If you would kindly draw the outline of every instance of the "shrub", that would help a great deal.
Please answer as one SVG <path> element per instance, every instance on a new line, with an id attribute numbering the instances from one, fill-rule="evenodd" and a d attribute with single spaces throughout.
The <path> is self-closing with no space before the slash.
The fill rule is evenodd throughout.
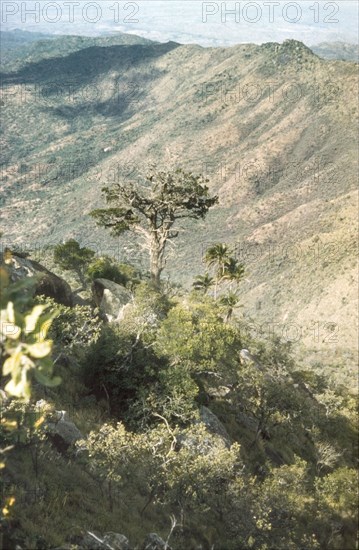
<path id="1" fill-rule="evenodd" d="M 123 273 L 120 268 L 118 264 L 114 263 L 110 258 L 106 257 L 102 257 L 100 258 L 96 258 L 89 266 L 87 271 L 88 277 L 92 280 L 103 278 L 114 282 L 121 285 L 126 285 L 129 280 L 129 276 Z"/>

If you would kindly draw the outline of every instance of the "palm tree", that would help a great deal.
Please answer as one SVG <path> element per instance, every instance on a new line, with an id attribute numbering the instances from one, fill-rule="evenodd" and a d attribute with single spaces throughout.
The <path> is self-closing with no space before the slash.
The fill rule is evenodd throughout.
<path id="1" fill-rule="evenodd" d="M 195 290 L 202 291 L 206 293 L 213 284 L 214 283 L 214 279 L 207 273 L 206 272 L 204 276 L 197 276 L 192 285 Z"/>
<path id="2" fill-rule="evenodd" d="M 226 261 L 224 268 L 224 272 L 221 280 L 226 280 L 230 282 L 230 289 L 234 282 L 238 284 L 243 278 L 245 272 L 245 268 L 243 264 L 239 263 L 235 258 L 231 257 Z"/>
<path id="3" fill-rule="evenodd" d="M 227 245 L 223 244 L 216 244 L 211 247 L 207 249 L 205 256 L 205 261 L 209 267 L 215 267 L 217 272 L 215 283 L 215 300 L 217 297 L 217 292 L 218 284 L 225 272 L 225 267 L 226 263 L 229 259 L 229 251 Z"/>
<path id="4" fill-rule="evenodd" d="M 225 322 L 229 322 L 233 315 L 235 308 L 240 307 L 238 298 L 237 294 L 233 292 L 229 292 L 229 293 L 221 297 L 220 302 L 221 306 L 222 304 L 226 309 L 225 318 Z"/>

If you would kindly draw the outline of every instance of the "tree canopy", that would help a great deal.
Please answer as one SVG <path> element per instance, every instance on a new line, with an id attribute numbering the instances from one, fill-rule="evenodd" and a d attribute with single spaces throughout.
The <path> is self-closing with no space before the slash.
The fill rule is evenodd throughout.
<path id="1" fill-rule="evenodd" d="M 204 219 L 209 209 L 218 202 L 218 196 L 210 196 L 207 184 L 208 180 L 200 176 L 178 169 L 172 172 L 151 169 L 141 182 L 136 183 L 130 182 L 119 183 L 111 187 L 103 187 L 103 193 L 109 208 L 93 210 L 91 215 L 99 225 L 109 229 L 114 236 L 118 236 L 127 231 L 131 231 L 142 237 L 144 247 L 149 254 L 151 279 L 157 287 L 160 283 L 160 277 L 166 263 L 165 251 L 167 243 L 179 236 L 179 229 L 175 227 L 176 223 L 185 219 Z"/>

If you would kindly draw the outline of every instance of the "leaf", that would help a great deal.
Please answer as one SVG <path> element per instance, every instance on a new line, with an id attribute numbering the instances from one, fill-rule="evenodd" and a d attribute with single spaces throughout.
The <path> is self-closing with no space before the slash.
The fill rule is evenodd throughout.
<path id="1" fill-rule="evenodd" d="M 60 384 L 61 383 L 61 379 L 58 375 L 51 379 L 43 373 L 37 369 L 37 370 L 34 371 L 34 375 L 37 381 L 41 384 L 48 387 L 54 387 Z"/>
<path id="2" fill-rule="evenodd" d="M 12 322 L 4 321 L 0 323 L 0 334 L 1 334 L 6 338 L 13 340 L 16 340 L 20 337 L 21 333 L 21 328 Z M 3 314 L 4 309 L 0 313 L 2 317 L 6 317 Z"/>
<path id="3" fill-rule="evenodd" d="M 9 357 L 8 357 L 4 363 L 3 368 L 3 375 L 5 376 L 11 374 L 14 379 L 16 376 L 16 374 L 20 372 L 21 366 L 22 352 L 20 347 L 18 347 L 14 353 Z"/>
<path id="4" fill-rule="evenodd" d="M 8 431 L 15 430 L 17 427 L 17 421 L 15 420 L 11 420 L 7 418 L 2 418 L 0 422 L 0 423 L 2 427 L 3 428 Z"/>
<path id="5" fill-rule="evenodd" d="M 48 332 L 51 327 L 52 322 L 54 318 L 58 316 L 60 312 L 59 310 L 56 310 L 41 316 L 38 321 L 35 328 L 35 332 L 37 337 L 38 337 L 38 341 L 42 341 L 46 339 Z"/>
<path id="6" fill-rule="evenodd" d="M 11 395 L 15 397 L 29 399 L 31 394 L 30 388 L 30 384 L 26 377 L 26 373 L 24 378 L 23 375 L 20 382 L 16 384 L 12 378 L 5 387 L 5 391 Z"/>
<path id="7" fill-rule="evenodd" d="M 34 331 L 37 323 L 39 319 L 45 308 L 45 306 L 43 305 L 38 305 L 33 308 L 33 309 L 30 314 L 25 317 L 25 330 L 26 334 L 28 334 Z"/>
<path id="8" fill-rule="evenodd" d="M 0 266 L 0 297 L 4 289 L 7 288 L 7 287 L 9 283 L 9 277 L 8 272 L 4 268 Z"/>
<path id="9" fill-rule="evenodd" d="M 9 301 L 7 307 L 7 318 L 9 322 L 15 324 L 15 313 L 14 306 L 13 302 Z"/>
<path id="10" fill-rule="evenodd" d="M 52 345 L 52 341 L 50 340 L 45 340 L 45 341 L 30 345 L 27 345 L 27 349 L 32 358 L 43 358 L 50 354 L 51 353 Z"/>
<path id="11" fill-rule="evenodd" d="M 15 497 L 8 497 L 5 502 L 5 505 L 2 510 L 2 514 L 6 517 L 10 512 L 10 508 L 14 505 L 15 501 Z"/>

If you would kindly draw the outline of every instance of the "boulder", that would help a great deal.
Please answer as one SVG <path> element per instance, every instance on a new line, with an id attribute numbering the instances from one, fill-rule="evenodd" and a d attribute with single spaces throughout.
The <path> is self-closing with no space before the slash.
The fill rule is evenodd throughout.
<path id="1" fill-rule="evenodd" d="M 105 279 L 97 279 L 93 282 L 92 289 L 93 297 L 96 304 L 100 311 L 109 322 L 114 321 L 121 321 L 124 316 L 126 306 L 130 307 L 131 293 L 126 288 L 112 281 Z"/>
<path id="2" fill-rule="evenodd" d="M 66 411 L 55 411 L 50 420 L 46 423 L 45 428 L 46 431 L 50 436 L 54 443 L 54 444 L 59 451 L 65 451 L 78 440 L 85 439 L 83 435 L 74 423 L 69 419 Z"/>
<path id="3" fill-rule="evenodd" d="M 213 412 L 205 406 L 201 406 L 200 413 L 200 419 L 206 427 L 209 432 L 220 437 L 227 448 L 231 447 L 231 440 L 229 435 L 226 429 L 223 424 Z"/>
<path id="4" fill-rule="evenodd" d="M 70 285 L 64 280 L 48 270 L 38 262 L 21 257 L 14 254 L 8 262 L 7 267 L 9 271 L 11 281 L 15 282 L 28 277 L 36 277 L 35 289 L 34 291 L 35 295 L 44 295 L 48 297 L 53 298 L 56 302 L 69 307 L 73 307 L 73 296 Z"/>
<path id="5" fill-rule="evenodd" d="M 146 538 L 142 545 L 141 550 L 171 550 L 170 546 L 166 545 L 165 541 L 159 536 L 155 533 L 150 533 Z"/>

